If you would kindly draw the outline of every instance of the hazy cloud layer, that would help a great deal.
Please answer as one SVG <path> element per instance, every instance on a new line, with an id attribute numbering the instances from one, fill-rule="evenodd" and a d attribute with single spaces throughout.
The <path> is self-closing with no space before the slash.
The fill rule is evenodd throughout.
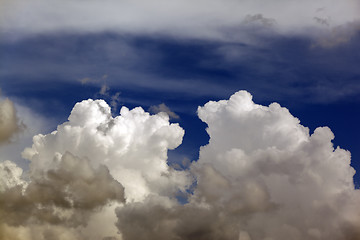
<path id="1" fill-rule="evenodd" d="M 180 37 L 224 39 L 235 39 L 248 40 L 248 34 L 230 36 L 229 31 L 234 32 L 249 27 L 245 26 L 251 21 L 252 27 L 261 28 L 276 27 L 276 31 L 291 33 L 308 31 L 310 27 L 323 28 L 334 27 L 352 22 L 359 19 L 359 3 L 355 0 L 334 1 L 328 0 L 313 1 L 309 0 L 299 2 L 278 0 L 269 1 L 259 0 L 254 1 L 244 0 L 239 1 L 229 0 L 224 1 L 214 0 L 206 1 L 202 0 L 190 1 L 163 1 L 159 0 L 145 1 L 140 0 L 132 1 L 123 1 L 111 0 L 106 2 L 97 0 L 84 1 L 34 0 L 29 1 L 21 0 L 4 0 L 2 4 L 0 31 L 14 35 L 24 34 L 79 31 L 86 32 L 96 32 L 111 31 L 141 34 L 165 34 Z M 327 19 L 325 24 L 318 19 Z"/>
<path id="2" fill-rule="evenodd" d="M 76 104 L 66 122 L 58 126 L 57 130 L 49 134 L 34 136 L 32 147 L 25 150 L 23 156 L 31 161 L 29 172 L 22 174 L 23 170 L 10 161 L 0 162 L 0 237 L 5 239 L 34 240 L 102 239 L 135 240 L 147 239 L 166 240 L 287 240 L 352 240 L 360 238 L 360 213 L 357 206 L 360 199 L 360 191 L 354 189 L 353 180 L 354 170 L 350 165 L 350 153 L 338 147 L 334 149 L 332 142 L 334 135 L 328 127 L 319 127 L 310 135 L 309 130 L 285 108 L 276 103 L 265 106 L 255 104 L 247 91 L 240 91 L 231 96 L 229 100 L 211 101 L 198 109 L 199 118 L 208 125 L 209 143 L 201 148 L 199 159 L 191 164 L 187 170 L 176 171 L 167 165 L 167 151 L 176 147 L 181 143 L 184 132 L 177 124 L 170 124 L 168 115 L 162 114 L 151 115 L 140 108 L 129 110 L 123 106 L 119 116 L 112 117 L 110 107 L 102 100 L 87 100 Z M 182 204 L 178 202 L 176 197 L 187 198 L 187 202 Z"/>

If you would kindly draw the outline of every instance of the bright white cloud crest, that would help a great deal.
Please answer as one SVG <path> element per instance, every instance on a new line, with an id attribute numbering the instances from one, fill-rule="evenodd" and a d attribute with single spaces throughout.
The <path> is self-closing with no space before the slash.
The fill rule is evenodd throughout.
<path id="1" fill-rule="evenodd" d="M 35 136 L 33 147 L 24 151 L 24 158 L 29 159 L 33 170 L 52 167 L 53 162 L 48 160 L 62 155 L 68 151 L 74 155 L 89 159 L 94 166 L 105 164 L 116 179 L 124 185 L 127 201 L 138 201 L 153 192 L 158 193 L 177 190 L 174 186 L 180 186 L 185 180 L 185 175 L 174 171 L 170 172 L 167 163 L 167 150 L 175 148 L 181 143 L 184 132 L 177 124 L 169 124 L 168 116 L 160 114 L 152 116 L 141 108 L 136 108 L 131 111 L 125 107 L 121 108 L 120 116 L 112 118 L 110 107 L 102 100 L 89 100 L 76 104 L 69 117 L 69 121 L 61 125 L 52 134 Z"/>
<path id="2" fill-rule="evenodd" d="M 192 163 L 190 170 L 177 171 L 167 166 L 167 150 L 175 148 L 181 143 L 184 132 L 178 124 L 169 124 L 169 118 L 164 114 L 150 115 L 140 108 L 130 110 L 123 107 L 118 117 L 112 117 L 109 106 L 102 100 L 87 100 L 76 104 L 67 122 L 61 125 L 52 134 L 35 136 L 33 146 L 24 151 L 23 156 L 31 161 L 28 181 L 20 178 L 22 170 L 9 161 L 0 163 L 1 180 L 0 207 L 12 199 L 25 206 L 35 202 L 44 207 L 40 212 L 29 209 L 23 213 L 12 212 L 7 208 L 1 212 L 0 237 L 14 239 L 103 239 L 210 240 L 214 239 L 265 240 L 305 239 L 348 240 L 359 239 L 360 213 L 356 205 L 360 199 L 358 190 L 354 190 L 353 180 L 354 170 L 350 165 L 350 153 L 340 148 L 333 149 L 332 140 L 334 136 L 328 127 L 319 128 L 311 135 L 288 110 L 275 103 L 267 107 L 255 104 L 250 94 L 244 91 L 236 92 L 229 100 L 208 103 L 198 109 L 199 118 L 208 124 L 209 144 L 201 148 L 199 160 Z M 178 203 L 175 197 L 178 192 L 189 188 L 195 178 L 196 184 L 185 205 Z M 43 195 L 45 186 L 58 186 L 51 196 Z M 75 215 L 79 221 L 84 220 L 81 226 L 64 220 Z M 101 182 L 87 185 L 85 179 Z M 20 216 L 28 221 L 18 221 Z"/>

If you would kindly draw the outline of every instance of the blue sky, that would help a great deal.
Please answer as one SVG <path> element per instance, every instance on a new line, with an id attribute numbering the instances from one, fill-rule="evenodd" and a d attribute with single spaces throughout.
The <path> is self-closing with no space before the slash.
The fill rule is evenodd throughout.
<path id="1" fill-rule="evenodd" d="M 0 86 L 2 99 L 7 98 L 14 103 L 18 118 L 26 127 L 8 142 L 0 146 L 2 153 L 1 161 L 12 160 L 26 171 L 30 163 L 20 155 L 25 147 L 32 147 L 32 135 L 50 133 L 67 120 L 75 104 L 87 99 L 103 99 L 111 106 L 112 116 L 117 116 L 123 105 L 130 109 L 139 106 L 155 115 L 161 110 L 160 103 L 167 107 L 171 123 L 178 123 L 185 131 L 182 144 L 174 150 L 170 150 L 167 160 L 170 165 L 179 164 L 185 169 L 189 167 L 183 160 L 198 161 L 200 147 L 208 144 L 207 121 L 200 120 L 197 114 L 198 108 L 208 102 L 226 99 L 241 89 L 252 94 L 255 103 L 265 106 L 275 102 L 288 109 L 312 134 L 317 127 L 328 126 L 334 134 L 334 145 L 351 152 L 351 166 L 360 172 L 360 124 L 360 19 L 360 6 L 357 1 L 347 0 L 340 3 L 328 0 L 296 2 L 275 0 L 269 1 L 199 1 L 120 1 L 110 0 L 106 3 L 95 0 L 86 3 L 82 1 L 5 0 L 0 11 Z M 354 177 L 355 188 L 359 188 L 360 176 L 358 172 Z M 240 234 L 244 240 L 252 233 L 248 231 Z M 120 220 L 124 213 L 120 209 L 117 213 Z M 126 229 L 118 226 L 119 230 L 127 233 Z"/>

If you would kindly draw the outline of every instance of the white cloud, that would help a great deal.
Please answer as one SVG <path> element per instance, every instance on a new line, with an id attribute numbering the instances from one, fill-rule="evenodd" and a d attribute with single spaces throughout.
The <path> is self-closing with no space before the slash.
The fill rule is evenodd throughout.
<path id="1" fill-rule="evenodd" d="M 147 198 L 143 204 L 129 204 L 117 209 L 118 227 L 126 240 L 141 239 L 238 239 L 246 240 L 275 239 L 281 240 L 290 239 L 328 239 L 335 240 L 360 238 L 358 227 L 360 223 L 359 210 L 354 206 L 360 199 L 359 190 L 354 190 L 353 179 L 354 170 L 350 165 L 350 153 L 340 148 L 334 149 L 331 140 L 335 137 L 328 127 L 317 128 L 313 134 L 309 136 L 309 130 L 301 125 L 298 119 L 292 116 L 287 109 L 274 102 L 268 107 L 253 103 L 251 94 L 241 90 L 228 100 L 207 103 L 204 107 L 199 107 L 199 117 L 208 124 L 207 132 L 210 136 L 209 144 L 201 148 L 199 160 L 190 167 L 197 180 L 197 184 L 188 204 L 181 205 L 161 199 Z"/>
<path id="2" fill-rule="evenodd" d="M 227 38 L 222 31 L 226 29 L 239 30 L 249 16 L 262 16 L 262 23 L 266 18 L 275 20 L 280 31 L 291 33 L 305 30 L 310 27 L 325 27 L 313 20 L 326 17 L 331 19 L 332 26 L 339 26 L 359 19 L 359 3 L 355 0 L 346 0 L 342 1 L 326 0 L 314 1 L 310 0 L 302 1 L 275 0 L 271 1 L 258 0 L 254 1 L 246 0 L 237 1 L 233 0 L 220 1 L 216 0 L 201 0 L 191 1 L 185 0 L 166 1 L 160 0 L 144 1 L 140 0 L 132 1 L 128 0 L 124 1 L 110 0 L 105 2 L 97 0 L 84 1 L 34 0 L 29 1 L 21 0 L 5 0 L 2 4 L 4 9 L 1 13 L 1 32 L 20 34 L 70 31 L 94 32 L 113 31 L 139 34 L 156 33 L 173 35 L 181 37 L 208 38 L 220 39 Z"/>
<path id="3" fill-rule="evenodd" d="M 286 108 L 282 108 L 276 102 L 266 107 L 253 103 L 249 93 L 242 91 L 233 95 L 228 101 L 210 102 L 198 110 L 200 118 L 208 124 L 207 132 L 210 136 L 209 144 L 201 149 L 199 161 L 193 165 L 193 169 L 198 175 L 198 186 L 194 198 L 211 206 L 221 208 L 227 214 L 237 214 L 239 219 L 246 216 L 246 224 L 240 220 L 234 225 L 248 233 L 252 239 L 317 239 L 314 232 L 322 234 L 320 239 L 346 239 L 347 230 L 342 226 L 348 217 L 346 210 L 360 194 L 354 190 L 353 180 L 354 170 L 350 165 L 350 153 L 338 147 L 334 149 L 331 141 L 335 137 L 328 127 L 317 128 L 310 137 L 308 129 L 302 126 L 297 118 L 293 117 Z M 354 209 L 359 214 L 359 210 Z"/>
<path id="4" fill-rule="evenodd" d="M 0 227 L 6 238 L 16 236 L 20 239 L 51 239 L 63 230 L 63 235 L 53 239 L 100 239 L 108 237 L 112 238 L 118 234 L 114 224 L 116 220 L 114 209 L 118 204 L 105 205 L 111 200 L 121 202 L 125 196 L 127 202 L 137 202 L 149 195 L 169 196 L 174 195 L 180 190 L 184 190 L 191 182 L 188 178 L 187 173 L 176 171 L 167 166 L 167 150 L 175 148 L 181 143 L 184 132 L 177 124 L 170 124 L 168 116 L 162 114 L 151 115 L 139 107 L 132 110 L 123 107 L 119 116 L 112 118 L 109 106 L 102 100 L 87 100 L 75 105 L 68 122 L 58 126 L 57 130 L 47 135 L 39 134 L 33 138 L 33 146 L 24 150 L 23 157 L 30 160 L 29 181 L 21 182 L 21 169 L 9 161 L 4 162 L 0 166 L 7 174 L 2 174 L 0 183 L 4 182 L 12 188 L 5 188 L 0 195 L 0 204 L 7 203 L 7 207 L 2 209 Z M 35 235 L 30 234 L 34 231 L 39 233 Z M 16 208 L 20 211 L 11 211 Z"/>
<path id="5" fill-rule="evenodd" d="M 120 112 L 120 116 L 112 118 L 110 107 L 102 100 L 87 100 L 76 104 L 72 111 L 68 122 L 58 126 L 57 130 L 48 135 L 38 135 L 34 137 L 34 143 L 32 147 L 25 150 L 23 156 L 31 161 L 31 169 L 44 169 L 51 168 L 53 156 L 62 155 L 67 151 L 77 156 L 89 159 L 94 166 L 104 164 L 109 168 L 111 173 L 125 188 L 125 195 L 128 201 L 138 201 L 151 193 L 162 194 L 176 191 L 180 188 L 184 188 L 187 183 L 184 175 L 175 171 L 171 171 L 167 165 L 167 150 L 176 148 L 181 143 L 184 132 L 177 124 L 170 124 L 167 115 L 151 115 L 139 107 L 132 110 L 123 107 Z"/>
<path id="6" fill-rule="evenodd" d="M 350 153 L 338 147 L 334 149 L 332 142 L 334 135 L 327 126 L 318 128 L 310 135 L 307 128 L 285 108 L 276 103 L 265 106 L 255 104 L 249 92 L 241 91 L 231 96 L 229 100 L 211 101 L 198 109 L 198 115 L 208 126 L 207 131 L 210 137 L 209 144 L 201 147 L 198 161 L 191 164 L 188 170 L 176 171 L 167 165 L 167 150 L 175 148 L 181 143 L 184 132 L 177 124 L 170 124 L 168 116 L 163 114 L 151 115 L 140 108 L 129 110 L 123 106 L 119 116 L 112 118 L 110 108 L 103 100 L 87 100 L 75 105 L 67 121 L 50 134 L 34 136 L 33 146 L 24 151 L 23 156 L 31 161 L 28 181 L 22 178 L 22 170 L 8 160 L 0 164 L 0 205 L 6 203 L 0 212 L 0 237 L 19 239 L 91 239 L 110 239 L 205 240 L 226 239 L 254 240 L 317 239 L 338 240 L 359 238 L 360 213 L 357 206 L 360 199 L 360 192 L 354 189 L 353 180 L 354 170 L 350 165 Z M 194 193 L 189 195 L 187 204 L 179 204 L 174 196 L 187 188 Z M 196 178 L 196 184 L 190 187 L 191 179 Z M 110 201 L 117 201 L 121 203 L 105 205 Z"/>

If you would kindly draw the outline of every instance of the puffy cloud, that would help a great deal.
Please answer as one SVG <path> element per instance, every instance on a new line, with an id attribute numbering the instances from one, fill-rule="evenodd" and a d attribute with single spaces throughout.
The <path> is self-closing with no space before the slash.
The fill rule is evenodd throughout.
<path id="1" fill-rule="evenodd" d="M 210 137 L 209 144 L 201 148 L 199 160 L 191 165 L 191 171 L 196 178 L 197 184 L 189 198 L 189 202 L 184 205 L 162 199 L 149 198 L 143 203 L 129 204 L 117 209 L 118 221 L 117 225 L 125 240 L 138 239 L 239 239 L 243 240 L 278 239 L 329 239 L 334 240 L 359 238 L 360 212 L 355 206 L 360 199 L 359 191 L 354 189 L 353 180 L 354 170 L 350 165 L 350 153 L 338 147 L 334 149 L 332 142 L 334 136 L 328 127 L 317 128 L 311 136 L 308 129 L 302 126 L 297 118 L 293 117 L 288 110 L 275 102 L 266 107 L 254 103 L 250 94 L 241 90 L 228 100 L 209 102 L 198 110 L 199 117 L 208 124 L 207 131 Z"/>
<path id="2" fill-rule="evenodd" d="M 348 217 L 347 210 L 359 196 L 359 192 L 354 190 L 353 180 L 354 170 L 350 165 L 350 153 L 338 147 L 334 149 L 331 141 L 335 137 L 328 127 L 317 128 L 310 137 L 308 129 L 302 126 L 299 120 L 291 115 L 288 110 L 275 103 L 271 104 L 267 107 L 253 103 L 249 93 L 243 91 L 235 94 L 227 101 L 210 102 L 198 110 L 200 118 L 208 124 L 208 132 L 210 136 L 209 144 L 201 149 L 199 161 L 193 166 L 193 170 L 198 173 L 198 186 L 193 197 L 204 203 L 221 207 L 228 213 L 246 217 L 246 225 L 238 223 L 237 227 L 247 232 L 252 239 L 346 239 L 347 229 L 342 226 Z M 359 225 L 358 218 L 355 223 Z"/>
<path id="3" fill-rule="evenodd" d="M 266 16 L 266 18 L 276 20 L 281 31 L 292 32 L 316 26 L 321 27 L 314 19 L 324 16 L 331 18 L 334 27 L 358 19 L 359 5 L 356 0 L 337 1 L 329 0 L 312 1 L 308 0 L 302 2 L 278 0 L 269 1 L 259 0 L 254 1 L 246 0 L 237 1 L 231 0 L 221 1 L 217 0 L 175 1 L 169 1 L 154 0 L 145 2 L 140 0 L 134 1 L 121 1 L 111 0 L 106 2 L 95 0 L 85 2 L 81 1 L 35 0 L 28 1 L 20 0 L 13 1 L 5 0 L 2 4 L 4 9 L 1 15 L 1 31 L 20 33 L 40 33 L 58 31 L 69 31 L 73 30 L 87 32 L 119 31 L 138 34 L 155 33 L 163 33 L 182 37 L 211 38 L 221 39 L 225 37 L 222 32 L 225 29 L 238 29 L 232 31 L 238 31 L 242 22 L 250 16 Z M 259 20 L 269 26 L 269 22 L 263 18 Z"/>
<path id="4" fill-rule="evenodd" d="M 57 156 L 61 156 L 68 151 L 77 156 L 89 159 L 92 165 L 104 164 L 108 167 L 112 175 L 117 180 L 125 187 L 125 193 L 127 201 L 139 201 L 150 193 L 163 194 L 169 194 L 185 188 L 188 183 L 186 174 L 170 169 L 167 164 L 167 150 L 176 148 L 181 142 L 185 131 L 177 124 L 169 124 L 168 116 L 161 114 L 151 115 L 139 107 L 131 110 L 125 107 L 121 109 L 120 116 L 112 117 L 110 107 L 102 100 L 87 100 L 76 104 L 69 117 L 69 121 L 58 126 L 57 130 L 47 135 L 35 135 L 33 146 L 24 151 L 23 157 L 31 161 L 32 172 L 38 169 L 49 169 L 54 164 L 50 160 Z"/>
<path id="5" fill-rule="evenodd" d="M 2 238 L 27 239 L 119 239 L 120 237 L 114 224 L 116 220 L 114 209 L 125 202 L 137 202 L 149 195 L 168 196 L 176 195 L 178 191 L 182 191 L 191 183 L 187 173 L 174 170 L 167 165 L 167 150 L 175 148 L 181 143 L 184 132 L 177 124 L 170 124 L 168 116 L 161 114 L 151 115 L 139 107 L 132 110 L 123 107 L 119 116 L 112 118 L 110 107 L 102 100 L 88 100 L 76 104 L 69 117 L 69 121 L 59 126 L 56 131 L 46 135 L 39 134 L 33 138 L 33 146 L 23 151 L 23 157 L 30 160 L 30 170 L 22 176 L 22 170 L 9 160 L 0 164 L 2 193 L 0 193 L 1 219 L 0 225 Z"/>
<path id="6" fill-rule="evenodd" d="M 5 173 L 1 176 L 2 183 L 5 182 L 5 186 L 0 193 L 1 207 L 0 215 L 4 222 L 13 225 L 22 225 L 27 222 L 42 222 L 56 224 L 62 223 L 72 227 L 83 224 L 87 221 L 82 218 L 86 216 L 87 211 L 93 210 L 106 204 L 111 201 L 124 202 L 124 191 L 122 185 L 111 177 L 108 169 L 104 166 L 100 166 L 96 169 L 92 168 L 87 160 L 77 158 L 70 153 L 66 153 L 59 159 L 52 160 L 57 163 L 54 168 L 44 171 L 39 170 L 30 174 L 30 179 L 28 183 L 20 180 L 21 169 L 9 161 L 0 164 L 0 170 Z"/>
<path id="7" fill-rule="evenodd" d="M 108 169 L 102 165 L 95 169 L 90 165 L 88 160 L 78 158 L 69 153 L 65 153 L 62 157 L 53 159 L 55 165 L 52 169 L 44 170 L 40 170 L 30 173 L 28 182 L 21 179 L 22 169 L 16 166 L 13 162 L 7 161 L 0 163 L 0 233 L 1 239 L 81 239 L 81 233 L 79 229 L 86 227 L 93 214 L 104 211 L 103 207 L 112 202 L 124 202 L 124 190 L 122 185 L 111 176 Z"/>
<path id="8" fill-rule="evenodd" d="M 0 192 L 6 191 L 6 190 L 14 187 L 18 185 L 22 185 L 23 183 L 21 176 L 23 172 L 24 171 L 20 168 L 14 163 L 8 160 L 5 161 L 0 163 L 0 173 L 1 178 L 0 179 Z"/>
<path id="9" fill-rule="evenodd" d="M 300 239 L 319 240 L 345 240 L 359 239 L 360 215 L 357 205 L 360 199 L 360 192 L 354 189 L 353 180 L 354 170 L 350 165 L 350 153 L 338 147 L 334 149 L 332 142 L 334 135 L 328 127 L 319 127 L 310 135 L 309 130 L 285 108 L 276 103 L 265 106 L 255 104 L 247 91 L 240 91 L 231 96 L 229 100 L 211 101 L 198 109 L 199 118 L 208 125 L 209 143 L 201 148 L 198 161 L 192 163 L 187 170 L 177 171 L 167 166 L 167 151 L 176 147 L 181 143 L 184 132 L 177 124 L 170 124 L 168 115 L 162 114 L 151 115 L 140 108 L 128 109 L 123 106 L 119 116 L 112 117 L 110 107 L 102 100 L 87 100 L 75 105 L 67 122 L 58 126 L 57 130 L 49 134 L 34 136 L 33 146 L 24 151 L 23 156 L 31 161 L 30 170 L 25 176 L 13 162 L 7 161 L 0 164 L 0 237 L 7 239 L 77 239 L 130 240 L 134 239 L 201 240 L 237 239 L 242 240 Z M 176 198 L 180 191 L 186 191 L 188 195 L 187 203 L 181 205 Z"/>
<path id="10" fill-rule="evenodd" d="M 19 122 L 13 102 L 8 99 L 4 99 L 6 100 L 0 100 L 0 144 L 5 142 L 9 142 L 13 136 L 24 128 L 23 124 Z"/>

